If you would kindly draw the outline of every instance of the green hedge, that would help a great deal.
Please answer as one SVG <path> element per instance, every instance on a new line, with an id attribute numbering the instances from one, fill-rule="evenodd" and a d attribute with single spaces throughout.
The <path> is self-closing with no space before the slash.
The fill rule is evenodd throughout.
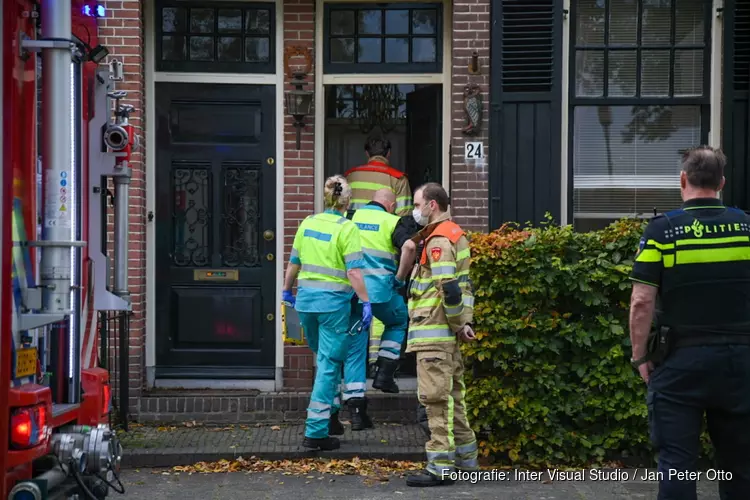
<path id="1" fill-rule="evenodd" d="M 581 233 L 548 222 L 535 228 L 506 225 L 490 234 L 472 234 L 472 279 L 475 290 L 475 322 L 479 340 L 463 347 L 467 368 L 467 401 L 471 425 L 486 437 L 480 440 L 481 452 L 498 460 L 537 466 L 600 463 L 624 451 L 629 455 L 651 456 L 644 385 L 629 366 L 628 310 L 631 287 L 628 278 L 644 223 L 636 220 L 621 220 L 598 232 Z"/>

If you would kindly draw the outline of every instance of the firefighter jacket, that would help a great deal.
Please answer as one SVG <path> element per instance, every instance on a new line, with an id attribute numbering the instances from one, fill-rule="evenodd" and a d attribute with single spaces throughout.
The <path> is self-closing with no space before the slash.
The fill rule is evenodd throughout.
<path id="1" fill-rule="evenodd" d="M 364 206 L 372 200 L 375 192 L 380 189 L 387 188 L 391 189 L 396 197 L 396 208 L 395 213 L 400 216 L 410 214 L 413 208 L 412 195 L 408 180 L 405 174 L 393 168 L 385 157 L 373 156 L 366 165 L 351 168 L 344 174 L 352 189 L 352 198 L 350 209 L 355 211 Z"/>
<path id="2" fill-rule="evenodd" d="M 398 268 L 397 251 L 392 240 L 394 230 L 400 219 L 398 216 L 388 213 L 381 205 L 371 202 L 355 212 L 352 220 L 359 229 L 364 261 L 363 274 L 370 301 L 372 304 L 389 302 L 394 292 L 394 277 Z"/>
<path id="3" fill-rule="evenodd" d="M 409 288 L 409 299 L 408 304 L 410 319 L 406 352 L 429 351 L 454 352 L 457 348 L 457 334 L 464 325 L 472 323 L 474 298 L 469 275 L 471 257 L 469 243 L 463 230 L 445 214 L 445 219 L 436 221 L 429 225 L 435 229 L 426 237 L 420 258 L 412 273 L 412 278 Z"/>
<path id="4" fill-rule="evenodd" d="M 347 305 L 354 295 L 354 291 L 347 277 L 347 271 L 353 269 L 362 269 L 364 265 L 359 232 L 353 222 L 333 211 L 327 210 L 323 213 L 309 216 L 302 221 L 295 236 L 290 258 L 290 263 L 301 266 L 298 278 L 298 291 L 295 309 L 300 312 L 315 313 L 322 313 L 338 311 Z"/>

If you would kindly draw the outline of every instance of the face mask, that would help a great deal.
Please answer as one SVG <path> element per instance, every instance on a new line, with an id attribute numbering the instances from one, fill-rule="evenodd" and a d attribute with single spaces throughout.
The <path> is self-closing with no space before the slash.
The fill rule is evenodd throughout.
<path id="1" fill-rule="evenodd" d="M 424 215 L 420 209 L 414 209 L 413 212 L 413 216 L 418 225 L 425 226 L 429 221 L 429 215 Z"/>

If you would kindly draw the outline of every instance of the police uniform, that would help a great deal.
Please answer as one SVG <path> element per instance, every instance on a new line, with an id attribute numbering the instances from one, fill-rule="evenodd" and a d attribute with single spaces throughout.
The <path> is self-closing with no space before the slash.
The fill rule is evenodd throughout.
<path id="1" fill-rule="evenodd" d="M 473 319 L 473 293 L 469 277 L 470 257 L 469 243 L 462 229 L 446 215 L 430 224 L 435 229 L 426 237 L 418 265 L 414 268 L 409 289 L 409 310 L 410 320 L 406 352 L 415 352 L 417 357 L 418 399 L 426 408 L 431 436 L 426 446 L 428 476 L 424 474 L 410 478 L 408 484 L 435 482 L 456 469 L 473 470 L 478 469 L 476 437 L 469 425 L 465 403 L 464 367 L 457 337 L 458 332 Z"/>
<path id="2" fill-rule="evenodd" d="M 708 429 L 717 453 L 717 468 L 732 473 L 732 480 L 719 482 L 722 499 L 746 498 L 750 490 L 750 344 L 750 217 L 740 210 L 727 207 L 715 197 L 687 200 L 681 208 L 654 218 L 646 227 L 634 264 L 631 280 L 658 288 L 657 328 L 668 328 L 672 346 L 669 355 L 651 372 L 647 393 L 647 402 L 652 443 L 659 453 L 658 469 L 661 473 L 659 500 L 688 500 L 696 498 L 695 482 L 669 478 L 669 471 L 695 471 L 700 449 L 700 437 L 704 411 L 707 415 Z"/>
<path id="3" fill-rule="evenodd" d="M 309 346 L 317 357 L 317 370 L 310 402 L 307 413 L 305 437 L 318 439 L 328 437 L 330 414 L 339 412 L 341 397 L 337 392 L 344 362 L 353 359 L 366 349 L 366 331 L 350 336 L 349 331 L 352 324 L 352 301 L 354 291 L 347 277 L 347 270 L 364 268 L 364 263 L 359 232 L 354 223 L 332 210 L 327 210 L 323 213 L 307 217 L 300 225 L 294 239 L 290 262 L 301 267 L 298 277 L 298 291 L 295 306 Z M 364 397 L 365 388 L 364 375 L 345 371 L 344 384 L 347 398 Z"/>
<path id="4" fill-rule="evenodd" d="M 393 381 L 393 375 L 397 367 L 406 333 L 408 314 L 406 304 L 395 284 L 395 277 L 399 262 L 398 257 L 399 253 L 394 241 L 394 234 L 401 218 L 390 213 L 379 203 L 372 201 L 355 212 L 352 219 L 359 229 L 365 265 L 363 273 L 374 317 L 384 325 L 382 338 L 370 339 L 370 349 L 376 341 L 378 350 L 374 353 L 378 368 L 372 387 L 388 392 L 397 393 L 398 388 Z M 363 366 L 365 361 L 363 352 Z"/>
<path id="5" fill-rule="evenodd" d="M 389 188 L 396 195 L 396 205 L 395 214 L 400 216 L 409 214 L 413 208 L 412 194 L 408 179 L 404 173 L 393 168 L 387 158 L 380 156 L 372 156 L 367 164 L 351 168 L 344 174 L 352 190 L 352 198 L 350 210 L 355 211 L 369 203 L 373 199 L 374 193 L 380 189 Z"/>

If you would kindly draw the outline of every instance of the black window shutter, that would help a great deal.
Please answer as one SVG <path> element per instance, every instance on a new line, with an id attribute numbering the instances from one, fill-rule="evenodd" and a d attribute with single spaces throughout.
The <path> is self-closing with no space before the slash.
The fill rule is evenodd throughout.
<path id="1" fill-rule="evenodd" d="M 502 87 L 504 93 L 523 92 L 550 92 L 553 86 L 554 70 L 555 0 L 502 0 L 502 13 Z"/>
<path id="2" fill-rule="evenodd" d="M 746 91 L 750 90 L 750 0 L 736 0 L 734 12 L 734 62 L 733 79 L 735 91 Z"/>

